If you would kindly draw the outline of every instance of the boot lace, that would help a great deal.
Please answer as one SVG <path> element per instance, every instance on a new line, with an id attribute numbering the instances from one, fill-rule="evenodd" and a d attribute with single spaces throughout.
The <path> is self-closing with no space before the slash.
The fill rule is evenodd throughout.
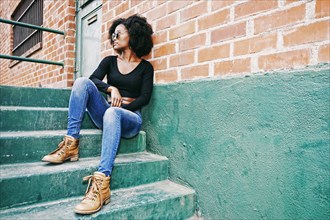
<path id="1" fill-rule="evenodd" d="M 73 143 L 69 140 L 66 140 L 64 137 L 63 140 L 58 144 L 58 148 L 54 153 L 58 152 L 56 153 L 58 154 L 56 155 L 61 156 L 65 154 L 65 150 L 63 149 L 67 149 L 69 148 L 69 144 Z M 64 147 L 65 146 L 67 147 Z"/>
<path id="2" fill-rule="evenodd" d="M 84 196 L 83 200 L 85 199 L 89 199 L 95 201 L 95 200 L 99 194 L 100 198 L 101 205 L 102 207 L 103 203 L 102 193 L 100 193 L 100 185 L 103 181 L 99 179 L 95 178 L 95 176 L 93 175 L 88 175 L 90 176 L 86 176 L 82 179 L 85 181 L 88 180 L 88 184 L 87 188 L 85 192 L 85 196 Z M 90 183 L 93 181 L 93 182 L 90 188 Z"/>

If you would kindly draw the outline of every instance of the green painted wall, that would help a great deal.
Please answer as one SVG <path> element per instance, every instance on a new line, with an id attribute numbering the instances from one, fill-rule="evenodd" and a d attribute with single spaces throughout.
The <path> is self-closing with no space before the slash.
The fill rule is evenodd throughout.
<path id="1" fill-rule="evenodd" d="M 330 219 L 329 197 L 330 193 L 330 181 L 329 172 L 330 162 L 330 82 L 329 65 L 322 65 L 304 70 L 287 72 L 276 72 L 248 77 L 188 82 L 155 86 L 151 102 L 143 109 L 144 129 L 147 134 L 147 150 L 168 157 L 170 161 L 170 180 L 188 185 L 197 191 L 197 206 L 204 219 Z"/>

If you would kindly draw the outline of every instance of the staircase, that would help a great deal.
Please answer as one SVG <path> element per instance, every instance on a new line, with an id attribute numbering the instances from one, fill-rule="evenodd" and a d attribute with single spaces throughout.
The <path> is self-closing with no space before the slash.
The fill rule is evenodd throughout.
<path id="1" fill-rule="evenodd" d="M 111 202 L 99 211 L 91 215 L 80 215 L 73 212 L 74 206 L 80 202 L 86 190 L 87 182 L 83 182 L 82 178 L 97 171 L 101 150 L 102 131 L 96 128 L 86 112 L 81 131 L 79 161 L 55 165 L 41 162 L 41 158 L 46 154 L 55 149 L 66 133 L 67 123 L 68 103 L 71 90 L 66 89 L 33 88 L 21 87 L 0 86 L 0 150 L 0 219 L 189 219 L 194 218 L 196 195 L 194 190 L 168 180 L 168 173 L 169 161 L 166 157 L 146 152 L 146 133 L 142 130 L 136 137 L 129 139 L 122 139 L 117 154 L 110 184 L 111 192 Z"/>

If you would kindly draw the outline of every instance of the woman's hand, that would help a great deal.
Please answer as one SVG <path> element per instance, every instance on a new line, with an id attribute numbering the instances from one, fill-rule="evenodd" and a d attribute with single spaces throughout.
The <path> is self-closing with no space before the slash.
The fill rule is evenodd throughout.
<path id="1" fill-rule="evenodd" d="M 122 103 L 122 97 L 119 91 L 116 87 L 110 86 L 109 89 L 110 87 L 111 95 L 111 106 L 116 107 L 121 107 Z"/>

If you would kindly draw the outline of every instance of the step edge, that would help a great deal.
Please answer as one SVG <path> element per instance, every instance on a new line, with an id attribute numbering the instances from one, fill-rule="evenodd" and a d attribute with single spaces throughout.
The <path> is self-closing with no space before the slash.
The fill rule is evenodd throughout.
<path id="1" fill-rule="evenodd" d="M 59 136 L 63 136 L 62 135 L 67 133 L 67 129 L 62 129 L 58 130 L 34 130 L 28 131 L 30 130 L 18 131 L 0 131 L 0 139 L 15 137 L 29 137 L 33 136 L 38 137 Z M 90 128 L 92 129 L 82 129 L 80 130 L 80 134 L 85 135 L 91 135 L 98 134 L 102 134 L 102 130 L 100 129 L 94 129 Z M 146 135 L 146 132 L 142 130 L 141 130 L 137 136 L 140 135 Z"/>
<path id="2" fill-rule="evenodd" d="M 24 178 L 35 175 L 41 175 L 53 173 L 58 173 L 63 172 L 68 170 L 71 171 L 79 170 L 94 167 L 98 164 L 100 160 L 100 156 L 95 157 L 87 157 L 79 159 L 79 161 L 83 161 L 83 164 L 79 164 L 76 168 L 77 162 L 67 162 L 63 164 L 57 165 L 50 165 L 50 167 L 58 167 L 60 168 L 47 171 L 48 170 L 41 172 L 37 173 L 25 174 L 17 176 L 4 176 L 3 173 L 5 172 L 0 172 L 0 182 L 9 179 L 16 179 L 21 177 Z M 141 151 L 143 152 L 138 152 L 118 154 L 115 159 L 114 165 L 123 165 L 131 163 L 143 163 L 158 162 L 169 161 L 167 157 L 151 153 L 146 151 Z M 48 165 L 48 164 L 44 162 L 33 162 L 29 163 L 25 163 L 5 164 L 0 165 L 0 171 L 4 171 L 7 167 L 12 168 L 16 170 L 20 170 L 27 167 L 41 165 L 39 166 Z M 136 158 L 129 158 L 125 160 L 125 157 L 129 156 L 133 156 L 137 155 L 141 157 L 148 156 L 146 160 L 141 161 Z M 64 165 L 68 164 L 68 166 Z"/>
<path id="3" fill-rule="evenodd" d="M 20 131 L 1 131 L 0 134 L 0 139 L 10 138 L 25 137 L 32 137 L 30 136 L 36 137 L 40 137 L 57 136 L 61 136 L 67 132 L 67 129 L 62 129 L 58 130 L 38 130 L 26 131 L 28 130 Z M 101 129 L 81 129 L 80 132 L 80 134 L 85 135 L 91 135 L 98 134 L 102 134 L 102 133 Z"/>
<path id="4" fill-rule="evenodd" d="M 164 201 L 168 199 L 173 199 L 184 196 L 188 196 L 191 195 L 196 196 L 196 192 L 195 190 L 191 188 L 174 182 L 168 179 L 163 180 L 131 187 L 121 188 L 113 190 L 112 189 L 110 194 L 127 192 L 128 193 L 134 190 L 143 189 L 144 187 L 146 192 L 151 188 L 156 188 L 162 184 L 172 184 L 169 188 L 172 193 L 173 197 L 168 198 L 156 201 Z M 77 196 L 66 198 L 50 201 L 40 203 L 23 205 L 19 207 L 13 207 L 6 209 L 0 210 L 0 217 L 4 214 L 12 213 L 17 211 L 21 211 L 42 207 L 48 207 L 54 205 L 56 205 L 62 203 L 69 203 L 77 200 L 81 200 L 82 196 L 82 195 L 78 196 Z M 176 187 L 180 187 L 182 190 L 178 191 Z M 128 206 L 128 208 L 132 207 L 136 207 L 134 206 Z M 173 189 L 172 186 L 176 186 Z M 151 202 L 154 203 L 155 201 Z M 135 205 L 138 206 L 140 205 Z"/>
<path id="5" fill-rule="evenodd" d="M 15 111 L 19 110 L 36 111 L 68 111 L 68 107 L 43 107 L 25 106 L 0 106 L 0 111 Z"/>

